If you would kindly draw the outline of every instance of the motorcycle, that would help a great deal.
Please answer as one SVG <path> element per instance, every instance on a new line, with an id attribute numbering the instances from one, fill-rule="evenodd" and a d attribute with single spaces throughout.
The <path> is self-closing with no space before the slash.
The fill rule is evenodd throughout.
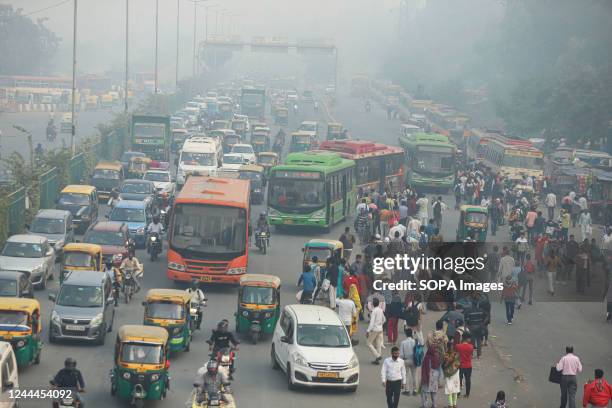
<path id="1" fill-rule="evenodd" d="M 236 408 L 235 402 L 231 394 L 231 390 L 228 385 L 223 386 L 221 393 L 205 393 L 201 396 L 201 391 L 198 384 L 194 384 L 194 389 L 192 393 L 192 402 L 191 407 L 194 408 L 222 407 L 229 408 Z"/>
<path id="2" fill-rule="evenodd" d="M 54 141 L 55 141 L 57 133 L 54 125 L 48 125 L 46 131 L 46 135 L 47 141 L 53 142 Z"/>
<path id="3" fill-rule="evenodd" d="M 149 237 L 149 247 L 150 259 L 152 262 L 156 261 L 157 257 L 162 251 L 162 243 L 161 238 L 159 234 L 155 232 L 153 232 Z"/>
<path id="4" fill-rule="evenodd" d="M 190 307 L 191 327 L 192 332 L 195 330 L 200 329 L 201 324 L 200 319 L 202 308 L 206 306 L 206 302 L 205 300 L 198 304 L 191 303 Z"/>
<path id="5" fill-rule="evenodd" d="M 268 253 L 267 252 L 267 248 L 269 247 L 269 233 L 266 231 L 262 231 L 257 233 L 256 234 L 256 245 L 259 250 L 264 254 Z"/>
<path id="6" fill-rule="evenodd" d="M 53 408 L 77 408 L 81 406 L 80 401 L 79 402 L 76 398 L 70 397 L 62 397 L 64 398 L 59 398 L 55 400 L 54 400 L 52 404 Z"/>
<path id="7" fill-rule="evenodd" d="M 236 348 L 231 348 L 223 348 L 216 351 L 216 355 L 211 354 L 211 358 L 213 358 L 217 361 L 219 368 L 219 372 L 224 372 L 231 381 L 233 378 L 233 374 L 235 370 L 234 363 L 236 356 L 235 352 Z"/>
<path id="8" fill-rule="evenodd" d="M 134 273 L 134 269 L 130 268 L 126 268 L 123 272 L 123 288 L 126 305 L 127 303 L 128 305 L 135 292 L 136 285 Z"/>

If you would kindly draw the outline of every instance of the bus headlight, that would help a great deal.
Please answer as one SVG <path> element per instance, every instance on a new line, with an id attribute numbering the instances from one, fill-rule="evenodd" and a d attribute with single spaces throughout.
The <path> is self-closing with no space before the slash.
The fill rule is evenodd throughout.
<path id="1" fill-rule="evenodd" d="M 246 268 L 244 267 L 240 267 L 238 268 L 232 268 L 228 269 L 227 274 L 230 275 L 237 275 L 246 273 Z"/>
<path id="2" fill-rule="evenodd" d="M 174 262 L 168 262 L 168 269 L 171 269 L 184 272 L 186 269 L 185 265 L 180 263 Z"/>
<path id="3" fill-rule="evenodd" d="M 315 218 L 320 219 L 325 218 L 326 212 L 326 210 L 325 209 L 321 209 L 312 214 L 311 218 Z"/>

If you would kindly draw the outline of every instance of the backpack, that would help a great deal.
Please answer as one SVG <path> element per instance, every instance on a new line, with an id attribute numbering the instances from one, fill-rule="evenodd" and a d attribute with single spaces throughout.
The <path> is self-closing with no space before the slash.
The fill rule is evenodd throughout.
<path id="1" fill-rule="evenodd" d="M 420 314 L 418 307 L 418 304 L 414 303 L 409 307 L 405 309 L 404 315 L 404 319 L 407 325 L 411 327 L 414 327 L 418 325 Z"/>
<path id="2" fill-rule="evenodd" d="M 421 344 L 417 342 L 414 347 L 413 353 L 413 357 L 414 363 L 416 367 L 420 367 L 422 364 L 424 357 L 425 352 L 424 351 L 424 346 Z"/>

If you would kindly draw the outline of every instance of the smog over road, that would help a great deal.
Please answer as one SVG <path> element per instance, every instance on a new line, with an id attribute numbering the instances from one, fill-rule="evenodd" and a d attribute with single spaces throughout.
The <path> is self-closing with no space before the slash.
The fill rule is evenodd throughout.
<path id="1" fill-rule="evenodd" d="M 612 399 L 610 337 L 612 314 L 612 3 L 604 0 L 308 0 L 0 0 L 0 407 L 300 407 L 490 407 L 494 408 L 607 407 Z"/>

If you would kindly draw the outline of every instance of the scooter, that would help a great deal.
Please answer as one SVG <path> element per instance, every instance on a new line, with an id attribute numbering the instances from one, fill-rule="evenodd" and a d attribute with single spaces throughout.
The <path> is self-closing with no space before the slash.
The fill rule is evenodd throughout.
<path id="1" fill-rule="evenodd" d="M 269 246 L 269 233 L 266 231 L 262 231 L 258 233 L 256 233 L 256 245 L 264 255 L 267 253 L 267 249 Z"/>
<path id="2" fill-rule="evenodd" d="M 135 292 L 136 284 L 135 280 L 134 271 L 132 268 L 128 269 L 126 268 L 123 272 L 124 275 L 123 292 L 124 290 L 125 302 L 128 305 L 132 297 Z"/>
<path id="3" fill-rule="evenodd" d="M 158 256 L 162 251 L 162 243 L 161 238 L 159 234 L 155 232 L 153 232 L 149 237 L 149 249 L 150 259 L 152 262 L 156 261 Z"/>

